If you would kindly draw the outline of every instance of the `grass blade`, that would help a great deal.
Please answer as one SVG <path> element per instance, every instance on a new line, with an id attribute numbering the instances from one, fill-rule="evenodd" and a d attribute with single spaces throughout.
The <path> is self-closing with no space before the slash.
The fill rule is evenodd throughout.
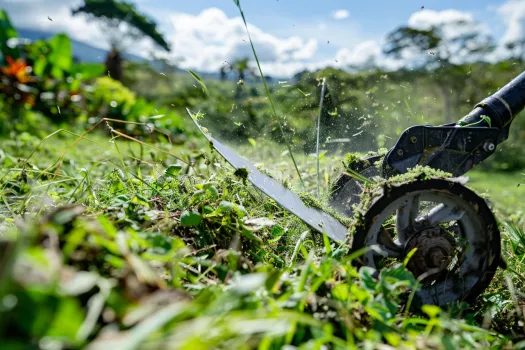
<path id="1" fill-rule="evenodd" d="M 284 141 L 286 145 L 290 155 L 296 171 L 304 188 L 304 182 L 303 180 L 292 151 L 291 146 L 286 136 L 281 119 L 277 113 L 275 107 L 268 85 L 261 68 L 260 62 L 258 57 L 248 28 L 246 19 L 239 0 L 234 0 L 235 5 L 237 6 L 239 10 L 245 26 L 249 40 L 258 68 L 265 90 L 271 106 L 272 111 L 277 121 Z"/>
<path id="2" fill-rule="evenodd" d="M 327 79 L 323 78 L 322 85 L 320 101 L 320 105 L 318 118 L 317 129 L 316 151 L 317 161 L 316 159 L 317 191 L 317 197 L 320 198 L 320 142 L 320 135 L 321 119 L 323 110 L 323 106 L 326 89 L 326 80 Z"/>
<path id="3" fill-rule="evenodd" d="M 208 94 L 207 88 L 203 81 L 198 74 L 197 74 L 191 70 L 188 70 L 188 73 L 199 83 L 202 88 L 203 91 L 207 96 Z"/>

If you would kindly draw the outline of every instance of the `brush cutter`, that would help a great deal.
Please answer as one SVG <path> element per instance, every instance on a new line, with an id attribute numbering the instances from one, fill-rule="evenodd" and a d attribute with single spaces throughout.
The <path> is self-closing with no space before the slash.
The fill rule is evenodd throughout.
<path id="1" fill-rule="evenodd" d="M 475 109 L 456 123 L 439 126 L 419 125 L 411 127 L 404 131 L 393 148 L 384 155 L 378 155 L 348 165 L 349 169 L 335 183 L 329 202 L 330 207 L 342 215 L 355 218 L 352 231 L 328 213 L 305 205 L 297 195 L 274 179 L 262 173 L 252 164 L 212 137 L 195 122 L 216 151 L 222 155 L 233 167 L 248 169 L 248 181 L 283 207 L 299 217 L 312 228 L 338 242 L 349 241 L 353 251 L 368 247 L 358 262 L 378 270 L 395 261 L 408 261 L 407 266 L 421 284 L 415 296 L 418 303 L 442 305 L 458 301 L 471 302 L 487 288 L 498 268 L 504 266 L 500 256 L 501 246 L 499 229 L 495 218 L 486 201 L 465 186 L 463 175 L 495 153 L 498 145 L 508 139 L 510 124 L 525 107 L 525 71 L 499 91 L 476 105 Z M 421 169 L 417 175 L 413 169 Z M 435 174 L 427 169 L 435 169 Z"/>

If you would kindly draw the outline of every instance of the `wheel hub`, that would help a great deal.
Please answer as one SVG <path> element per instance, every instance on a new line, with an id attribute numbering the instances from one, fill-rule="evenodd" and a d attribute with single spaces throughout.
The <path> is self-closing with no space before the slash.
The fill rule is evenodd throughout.
<path id="1" fill-rule="evenodd" d="M 426 228 L 411 236 L 407 242 L 405 248 L 405 257 L 415 248 L 416 250 L 406 267 L 418 278 L 428 281 L 431 276 L 435 276 L 447 268 L 453 257 L 456 245 L 455 239 L 448 231 L 441 227 L 437 226 L 436 227 Z"/>

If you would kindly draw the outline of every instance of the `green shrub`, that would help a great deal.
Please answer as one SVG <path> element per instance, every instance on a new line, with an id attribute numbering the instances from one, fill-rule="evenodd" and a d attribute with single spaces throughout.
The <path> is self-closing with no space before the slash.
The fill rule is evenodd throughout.
<path id="1" fill-rule="evenodd" d="M 87 116 L 90 123 L 95 123 L 104 118 L 147 124 L 145 125 L 140 125 L 128 123 L 123 123 L 113 127 L 125 129 L 128 134 L 141 135 L 151 134 L 154 129 L 166 129 L 171 134 L 181 133 L 184 129 L 183 120 L 179 114 L 166 108 L 158 108 L 153 104 L 140 97 L 119 82 L 108 77 L 101 77 L 96 79 L 93 85 L 88 88 L 85 96 L 86 102 L 85 116 Z"/>
<path id="2" fill-rule="evenodd" d="M 89 115 L 104 117 L 123 120 L 131 120 L 130 116 L 130 112 L 137 99 L 134 93 L 125 87 L 119 82 L 109 77 L 102 77 L 96 79 L 95 83 L 90 87 L 86 96 L 86 108 Z"/>

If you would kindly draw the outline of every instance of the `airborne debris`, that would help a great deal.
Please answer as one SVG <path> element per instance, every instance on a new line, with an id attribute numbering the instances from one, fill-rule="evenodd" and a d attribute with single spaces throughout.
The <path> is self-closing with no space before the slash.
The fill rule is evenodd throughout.
<path id="1" fill-rule="evenodd" d="M 311 95 L 311 93 L 307 93 L 302 90 L 299 88 L 297 90 L 302 93 L 304 97 L 307 97 Z"/>
<path id="2" fill-rule="evenodd" d="M 238 177 L 242 180 L 245 185 L 247 184 L 248 174 L 249 176 L 249 170 L 245 168 L 239 168 L 235 170 L 234 175 Z"/>
<path id="3" fill-rule="evenodd" d="M 203 92 L 207 95 L 208 93 L 207 88 L 200 76 L 191 70 L 188 70 L 188 73 L 199 83 L 201 87 Z M 196 87 L 195 84 L 194 86 Z"/>

